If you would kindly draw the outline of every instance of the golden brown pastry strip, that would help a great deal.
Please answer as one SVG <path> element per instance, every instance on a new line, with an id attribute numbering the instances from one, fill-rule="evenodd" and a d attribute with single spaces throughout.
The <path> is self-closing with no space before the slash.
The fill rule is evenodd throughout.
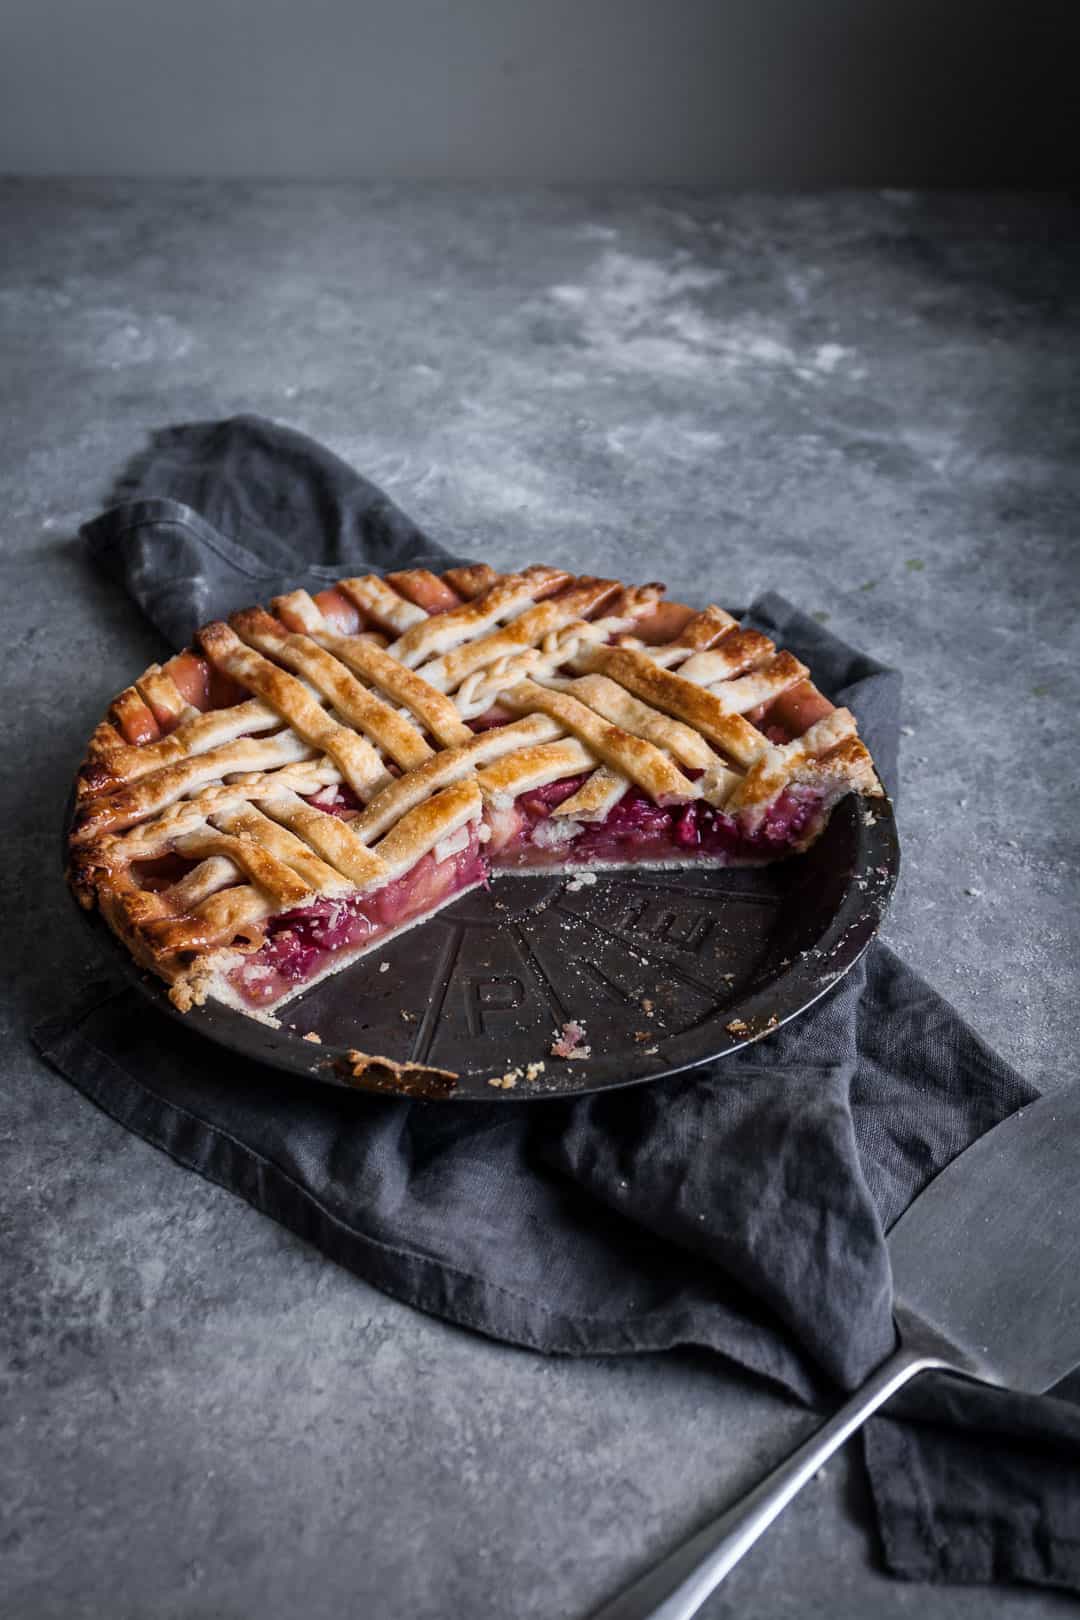
<path id="1" fill-rule="evenodd" d="M 291 831 L 357 888 L 367 888 L 384 877 L 384 866 L 378 856 L 364 846 L 348 823 L 307 803 L 295 793 L 271 783 L 257 802 L 266 815 Z"/>
<path id="2" fill-rule="evenodd" d="M 686 722 L 716 747 L 746 769 L 770 743 L 749 722 L 736 715 L 730 715 L 715 695 L 672 672 L 659 667 L 643 653 L 632 649 L 602 647 L 585 649 L 573 660 L 573 667 L 587 673 L 604 673 L 653 707 Z"/>
<path id="3" fill-rule="evenodd" d="M 559 734 L 561 727 L 546 716 L 533 715 L 515 724 L 489 730 L 476 735 L 469 734 L 469 741 L 453 749 L 445 750 L 415 770 L 392 782 L 368 805 L 363 813 L 352 825 L 355 832 L 366 844 L 386 833 L 401 816 L 423 802 L 432 792 L 473 774 L 477 767 L 492 759 L 538 741 L 549 740 Z"/>
<path id="4" fill-rule="evenodd" d="M 257 651 L 284 664 L 311 683 L 332 705 L 336 712 L 353 727 L 370 738 L 404 769 L 410 769 L 432 755 L 432 750 L 414 724 L 359 683 L 354 674 L 329 651 L 304 634 L 283 633 L 280 625 L 272 616 L 257 608 L 234 615 L 230 623 L 245 642 Z"/>
<path id="5" fill-rule="evenodd" d="M 684 802 L 696 796 L 693 783 L 653 744 L 605 721 L 576 698 L 526 680 L 500 695 L 500 701 L 515 712 L 547 714 L 583 743 L 597 759 L 631 780 L 659 804 Z"/>
<path id="6" fill-rule="evenodd" d="M 349 727 L 336 722 L 300 681 L 243 643 L 229 626 L 219 621 L 200 630 L 198 640 L 212 662 L 226 674 L 253 692 L 279 715 L 302 741 L 326 753 L 338 766 L 353 792 L 366 801 L 388 781 L 387 769 L 372 745 Z"/>
<path id="7" fill-rule="evenodd" d="M 248 804 L 217 814 L 211 824 L 229 834 L 245 845 L 253 844 L 293 871 L 312 895 L 333 896 L 347 892 L 353 885 L 332 866 L 315 854 L 306 842 L 265 814 L 257 804 Z"/>
<path id="8" fill-rule="evenodd" d="M 97 790 L 120 783 L 132 783 L 170 764 L 206 753 L 241 736 L 264 732 L 280 725 L 280 718 L 271 707 L 255 699 L 227 709 L 202 713 L 195 711 L 169 734 L 139 747 L 121 742 L 103 757 L 94 785 Z"/>
<path id="9" fill-rule="evenodd" d="M 575 738 L 564 738 L 558 740 L 517 750 L 486 766 L 477 773 L 477 780 L 484 794 L 500 808 L 522 793 L 589 769 L 595 764 L 595 757 Z"/>
<path id="10" fill-rule="evenodd" d="M 388 881 L 408 871 L 441 841 L 470 822 L 479 820 L 482 812 L 481 793 L 475 781 L 468 780 L 454 783 L 427 799 L 400 818 L 377 846 L 377 853 Z"/>
<path id="11" fill-rule="evenodd" d="M 399 634 L 425 622 L 428 616 L 420 607 L 404 599 L 378 576 L 372 575 L 348 578 L 339 581 L 338 589 L 378 623 L 387 626 Z"/>
<path id="12" fill-rule="evenodd" d="M 165 767 L 132 784 L 84 803 L 72 834 L 72 843 L 83 844 L 108 832 L 117 832 L 159 814 L 184 796 L 231 773 L 258 772 L 315 758 L 317 752 L 288 730 L 266 739 L 242 737 L 214 749 Z"/>
<path id="13" fill-rule="evenodd" d="M 486 632 L 502 619 L 507 619 L 525 610 L 536 597 L 570 578 L 561 570 L 538 566 L 526 570 L 520 574 L 506 576 L 481 595 L 448 612 L 427 618 L 422 624 L 413 624 L 388 650 L 390 655 L 406 666 L 412 668 Z"/>
<path id="14" fill-rule="evenodd" d="M 248 836 L 226 832 L 208 825 L 176 840 L 175 848 L 179 854 L 200 861 L 213 856 L 223 856 L 232 861 L 262 893 L 270 897 L 277 909 L 300 906 L 313 898 L 313 888 L 263 844 Z"/>
<path id="15" fill-rule="evenodd" d="M 588 616 L 618 589 L 616 581 L 594 580 L 577 584 L 569 590 L 527 609 L 496 632 L 467 641 L 421 667 L 417 674 L 444 692 L 453 692 L 468 675 L 503 658 L 537 646 L 546 636 Z"/>

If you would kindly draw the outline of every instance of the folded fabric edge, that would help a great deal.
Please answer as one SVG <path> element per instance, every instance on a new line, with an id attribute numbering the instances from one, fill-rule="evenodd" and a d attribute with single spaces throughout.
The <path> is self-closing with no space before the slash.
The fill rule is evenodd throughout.
<path id="1" fill-rule="evenodd" d="M 890 1575 L 903 1580 L 975 1585 L 1007 1581 L 1080 1594 L 1080 1537 L 1068 1538 L 1033 1529 L 1028 1513 L 1022 1514 L 1021 1529 L 998 1518 L 966 1518 L 959 1503 L 955 1511 L 933 1508 L 926 1483 L 917 1432 L 904 1423 L 883 1416 L 874 1418 L 863 1430 L 864 1454 L 884 1567 Z M 1075 1465 L 1059 1464 L 1063 1481 L 1068 1474 L 1075 1476 Z"/>
<path id="2" fill-rule="evenodd" d="M 177 527 L 186 530 L 198 543 L 203 544 L 229 566 L 253 581 L 277 585 L 283 582 L 284 576 L 280 568 L 270 566 L 236 539 L 208 522 L 193 508 L 171 498 L 153 497 L 139 499 L 113 506 L 81 525 L 78 533 L 86 541 L 93 560 L 112 576 L 126 583 L 117 561 L 117 545 L 129 534 L 143 528 Z M 438 570 L 467 563 L 473 559 L 453 556 L 443 551 L 434 551 L 409 560 L 409 567 L 428 567 Z M 340 578 L 344 564 L 312 563 L 300 560 L 296 577 L 312 575 L 331 581 Z M 367 565 L 360 556 L 356 565 Z"/>
<path id="3" fill-rule="evenodd" d="M 187 530 L 197 542 L 204 545 L 230 567 L 254 581 L 272 581 L 280 578 L 280 570 L 270 566 L 236 539 L 213 526 L 194 509 L 174 499 L 165 497 L 144 497 L 111 507 L 80 526 L 79 534 L 87 543 L 92 559 L 114 577 L 125 583 L 117 561 L 117 550 L 120 542 L 129 534 L 141 528 L 171 526 Z"/>

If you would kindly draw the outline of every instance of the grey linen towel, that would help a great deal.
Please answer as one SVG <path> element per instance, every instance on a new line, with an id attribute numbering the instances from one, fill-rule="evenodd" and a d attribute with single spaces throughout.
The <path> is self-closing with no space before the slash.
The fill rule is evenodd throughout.
<path id="1" fill-rule="evenodd" d="M 136 992 L 109 983 L 35 1033 L 44 1056 L 114 1118 L 207 1178 L 227 1187 L 396 1298 L 484 1333 L 540 1351 L 593 1356 L 697 1345 L 719 1352 L 802 1400 L 828 1409 L 894 1346 L 886 1231 L 924 1185 L 971 1141 L 1036 1094 L 903 962 L 879 942 L 831 994 L 773 1036 L 681 1078 L 567 1101 L 440 1106 L 318 1088 L 229 1055 L 148 1011 Z M 115 506 L 84 529 L 90 554 L 139 604 L 175 649 L 204 621 L 303 582 L 315 591 L 346 572 L 453 561 L 380 491 L 310 439 L 256 417 L 166 429 L 127 473 Z M 1075 1377 L 1046 1398 L 1015 1397 L 946 1378 L 923 1378 L 865 1429 L 865 1454 L 886 1568 L 910 1580 L 1026 1581 L 1080 1591 L 1080 1387 Z M 809 663 L 829 696 L 852 707 L 890 789 L 895 789 L 900 677 L 853 650 L 777 596 L 767 595 L 746 616 Z"/>

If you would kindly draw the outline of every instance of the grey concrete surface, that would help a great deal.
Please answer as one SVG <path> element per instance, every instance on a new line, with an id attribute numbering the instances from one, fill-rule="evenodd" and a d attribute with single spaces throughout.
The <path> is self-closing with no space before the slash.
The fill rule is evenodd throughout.
<path id="1" fill-rule="evenodd" d="M 259 410 L 319 436 L 384 486 L 434 533 L 508 563 L 539 557 L 669 579 L 674 593 L 740 602 L 773 585 L 907 676 L 901 817 L 907 865 L 886 935 L 997 1046 L 1043 1088 L 1075 1076 L 1078 941 L 1075 728 L 1078 692 L 1077 212 L 1047 199 L 849 195 L 789 200 L 697 194 L 30 182 L 0 187 L 2 645 L 10 741 L 3 786 L 11 994 L 4 1013 L 3 1342 L 0 1612 L 25 1620 L 202 1620 L 355 1615 L 400 1620 L 577 1620 L 647 1560 L 749 1484 L 810 1425 L 808 1414 L 705 1358 L 551 1362 L 428 1321 L 348 1276 L 230 1196 L 185 1173 L 101 1115 L 31 1054 L 26 1028 L 98 971 L 57 875 L 59 815 L 84 738 L 110 695 L 160 648 L 111 587 L 87 572 L 74 533 L 150 428 L 172 421 Z M 880 1574 L 857 1461 L 844 1457 L 804 1494 L 710 1604 L 709 1616 L 1040 1617 L 1075 1611 L 1054 1593 L 907 1587 Z"/>

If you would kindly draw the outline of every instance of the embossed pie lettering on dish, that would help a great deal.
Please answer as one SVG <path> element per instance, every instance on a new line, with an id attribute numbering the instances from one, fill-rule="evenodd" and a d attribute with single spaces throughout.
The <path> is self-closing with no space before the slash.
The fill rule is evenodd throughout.
<path id="1" fill-rule="evenodd" d="M 715 605 L 700 611 L 664 601 L 662 585 L 630 586 L 538 565 L 506 576 L 480 564 L 436 575 L 424 569 L 346 579 L 314 597 L 301 589 L 202 628 L 193 647 L 150 669 L 117 697 L 93 735 L 78 779 L 68 875 L 81 904 L 98 909 L 138 962 L 160 975 L 181 1012 L 211 997 L 264 1020 L 297 994 L 494 876 L 604 868 L 756 865 L 804 851 L 820 835 L 836 802 L 850 791 L 877 797 L 883 792 L 849 710 L 836 708 L 813 686 L 807 666 Z"/>

